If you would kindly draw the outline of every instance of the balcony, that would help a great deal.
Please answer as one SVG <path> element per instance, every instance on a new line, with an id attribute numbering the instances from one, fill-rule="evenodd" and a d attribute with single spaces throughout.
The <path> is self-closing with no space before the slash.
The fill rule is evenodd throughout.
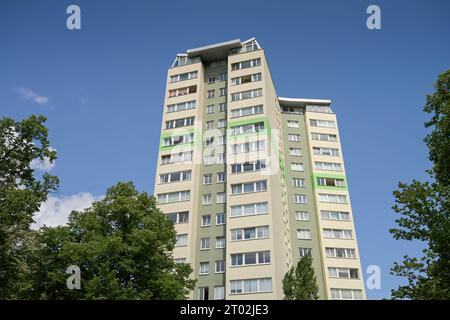
<path id="1" fill-rule="evenodd" d="M 246 44 L 245 44 L 240 48 L 234 48 L 230 50 L 230 55 L 232 55 L 249 52 L 255 51 L 260 49 L 260 47 L 256 41 L 257 40 L 254 40 L 250 42 Z"/>
<path id="2" fill-rule="evenodd" d="M 181 56 L 177 56 L 172 65 L 171 68 L 179 67 L 183 66 L 197 63 L 201 62 L 201 58 L 199 56 L 195 57 Z"/>

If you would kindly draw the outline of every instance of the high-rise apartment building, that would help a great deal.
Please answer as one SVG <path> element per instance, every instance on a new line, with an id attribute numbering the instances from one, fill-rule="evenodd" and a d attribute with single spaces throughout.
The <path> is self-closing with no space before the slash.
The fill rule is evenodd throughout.
<path id="1" fill-rule="evenodd" d="M 176 261 L 190 263 L 194 270 L 193 276 L 198 280 L 191 299 L 283 299 L 282 280 L 288 269 L 304 256 L 311 256 L 321 299 L 365 299 L 363 280 L 336 116 L 330 106 L 331 100 L 284 98 L 277 95 L 264 51 L 253 37 L 246 41 L 235 40 L 193 49 L 178 55 L 168 71 L 155 188 L 159 208 L 174 221 L 177 234 L 177 244 L 173 254 Z"/>

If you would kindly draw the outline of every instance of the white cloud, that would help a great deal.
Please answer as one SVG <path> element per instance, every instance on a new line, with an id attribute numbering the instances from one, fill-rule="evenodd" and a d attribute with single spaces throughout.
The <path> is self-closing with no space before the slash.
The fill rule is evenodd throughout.
<path id="1" fill-rule="evenodd" d="M 50 161 L 48 157 L 45 157 L 44 160 L 37 159 L 33 159 L 30 164 L 30 168 L 34 170 L 49 171 L 53 169 L 55 165 L 55 161 L 51 162 Z"/>
<path id="2" fill-rule="evenodd" d="M 32 91 L 32 90 L 21 87 L 16 89 L 19 94 L 22 98 L 26 100 L 33 101 L 38 104 L 41 105 L 45 105 L 49 102 L 49 98 L 45 96 L 40 95 Z"/>
<path id="3" fill-rule="evenodd" d="M 95 196 L 86 192 L 82 192 L 74 195 L 61 197 L 50 196 L 46 202 L 42 204 L 39 211 L 34 216 L 35 223 L 32 226 L 33 229 L 37 229 L 43 225 L 52 226 L 64 225 L 67 223 L 68 217 L 72 210 L 76 210 L 79 211 L 87 208 L 91 206 L 92 202 L 100 199 L 103 197 Z"/>
<path id="4" fill-rule="evenodd" d="M 49 100 L 48 97 L 42 96 L 36 96 L 34 99 L 35 102 L 41 105 L 43 105 L 47 104 Z"/>
<path id="5" fill-rule="evenodd" d="M 47 172 L 52 170 L 55 167 L 56 161 L 50 162 L 50 160 L 48 157 L 44 157 L 44 159 L 43 160 L 39 159 L 33 159 L 30 164 L 30 168 L 34 170 L 38 170 Z M 50 147 L 49 148 L 50 150 L 55 151 L 56 151 L 54 148 Z"/>

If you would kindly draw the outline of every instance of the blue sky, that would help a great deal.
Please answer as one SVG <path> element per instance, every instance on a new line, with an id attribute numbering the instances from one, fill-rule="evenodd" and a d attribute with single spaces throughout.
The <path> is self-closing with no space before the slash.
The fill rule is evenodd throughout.
<path id="1" fill-rule="evenodd" d="M 255 36 L 266 51 L 279 96 L 332 99 L 338 117 L 363 268 L 373 264 L 380 265 L 382 273 L 382 290 L 367 290 L 368 297 L 374 299 L 389 297 L 390 289 L 402 283 L 401 279 L 388 275 L 391 264 L 405 254 L 419 252 L 419 244 L 394 241 L 388 231 L 394 221 L 392 192 L 399 181 L 409 181 L 414 178 L 427 179 L 424 170 L 430 167 L 423 138 L 426 133 L 423 124 L 427 117 L 422 111 L 426 96 L 433 91 L 433 84 L 438 74 L 450 68 L 450 32 L 450 1 L 369 1 L 359 0 L 337 1 L 158 1 L 45 1 L 0 0 L 0 115 L 19 119 L 38 113 L 47 116 L 52 146 L 58 151 L 58 159 L 52 172 L 61 178 L 61 188 L 52 198 L 61 207 L 70 200 L 75 208 L 85 201 L 105 193 L 106 188 L 120 181 L 133 180 L 139 189 L 152 193 L 164 97 L 166 73 L 176 54 L 191 48 L 238 38 L 244 40 Z M 71 3 L 81 6 L 82 31 L 69 31 L 66 27 L 66 9 Z M 371 31 L 366 28 L 366 9 L 371 3 L 381 6 L 382 30 Z"/>

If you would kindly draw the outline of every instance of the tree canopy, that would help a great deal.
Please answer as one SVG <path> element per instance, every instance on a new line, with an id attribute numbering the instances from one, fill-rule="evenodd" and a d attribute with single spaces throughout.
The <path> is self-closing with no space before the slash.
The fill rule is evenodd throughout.
<path id="1" fill-rule="evenodd" d="M 426 246 L 421 257 L 410 257 L 406 255 L 402 263 L 395 263 L 392 269 L 392 274 L 407 278 L 408 283 L 393 290 L 391 295 L 395 299 L 450 299 L 450 120 L 450 69 L 439 76 L 435 86 L 435 92 L 427 97 L 427 101 L 424 111 L 432 115 L 431 119 L 424 125 L 432 130 L 424 139 L 429 151 L 429 158 L 434 166 L 428 171 L 431 181 L 421 182 L 414 179 L 411 184 L 399 183 L 399 190 L 394 191 L 395 200 L 394 211 L 400 216 L 396 219 L 397 227 L 390 230 L 394 238 L 411 241 L 416 240 L 422 241 Z"/>
<path id="2" fill-rule="evenodd" d="M 285 295 L 285 300 L 318 300 L 318 287 L 316 278 L 312 264 L 312 259 L 309 257 L 302 257 L 298 262 L 296 267 L 292 267 L 286 274 L 282 282 L 284 295 Z"/>
<path id="3" fill-rule="evenodd" d="M 194 287 L 195 281 L 189 278 L 192 271 L 190 265 L 174 263 L 171 253 L 176 241 L 176 233 L 172 223 L 155 205 L 155 199 L 144 192 L 139 193 L 131 182 L 119 183 L 108 189 L 104 198 L 93 203 L 91 207 L 82 211 L 72 211 L 69 217 L 68 225 L 54 228 L 44 227 L 35 234 L 33 246 L 28 255 L 29 276 L 26 282 L 31 284 L 32 291 L 27 287 L 20 293 L 20 297 L 36 299 L 184 299 L 189 292 Z M 79 266 L 81 273 L 81 290 L 69 290 L 66 285 L 66 269 L 72 265 Z"/>
<path id="4" fill-rule="evenodd" d="M 47 173 L 38 176 L 32 166 L 32 161 L 47 161 L 52 164 L 56 157 L 56 152 L 49 146 L 48 131 L 45 125 L 46 118 L 42 116 L 31 116 L 19 122 L 9 118 L 0 118 L 0 298 L 12 298 L 17 290 L 16 286 L 24 267 L 21 259 L 25 244 L 30 232 L 30 226 L 33 221 L 33 214 L 38 211 L 40 206 L 47 198 L 49 192 L 58 189 L 58 178 Z"/>
<path id="5" fill-rule="evenodd" d="M 154 198 L 143 192 L 138 192 L 132 183 L 119 183 L 108 189 L 104 198 L 93 203 L 91 207 L 82 211 L 74 211 L 70 214 L 68 225 L 53 227 L 44 226 L 38 230 L 32 230 L 33 217 L 50 192 L 57 190 L 59 182 L 57 177 L 36 169 L 36 163 L 52 164 L 56 158 L 56 151 L 50 147 L 45 116 L 31 116 L 21 121 L 5 118 L 0 119 L 0 299 L 184 299 L 196 282 L 189 277 L 193 270 L 189 264 L 175 264 L 171 254 L 176 241 L 176 232 L 172 223 L 156 206 Z M 80 269 L 81 285 L 79 289 L 68 288 L 67 281 L 69 275 L 65 271 L 74 266 Z"/>

